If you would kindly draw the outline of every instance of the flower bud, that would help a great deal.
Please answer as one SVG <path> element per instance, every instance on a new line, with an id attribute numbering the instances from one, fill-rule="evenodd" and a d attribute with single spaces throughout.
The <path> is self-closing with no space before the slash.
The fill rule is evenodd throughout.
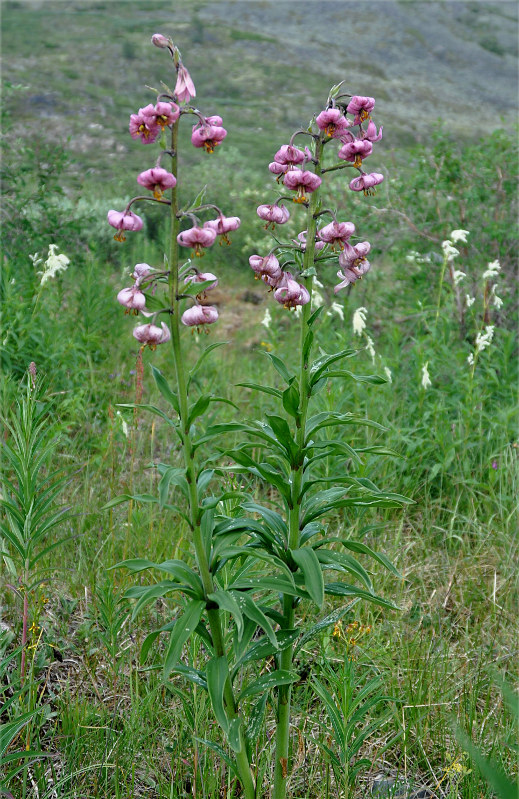
<path id="1" fill-rule="evenodd" d="M 152 44 L 159 48 L 164 49 L 172 46 L 172 40 L 159 33 L 155 33 L 151 38 Z"/>

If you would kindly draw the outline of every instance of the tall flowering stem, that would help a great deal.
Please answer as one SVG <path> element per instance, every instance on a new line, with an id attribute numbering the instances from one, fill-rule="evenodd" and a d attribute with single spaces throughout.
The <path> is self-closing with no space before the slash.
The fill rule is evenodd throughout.
<path id="1" fill-rule="evenodd" d="M 298 549 L 300 545 L 301 521 L 301 498 L 306 425 L 310 397 L 309 382 L 309 373 L 311 346 L 305 352 L 305 341 L 309 330 L 308 323 L 311 313 L 311 304 L 313 276 L 309 275 L 302 278 L 309 294 L 309 302 L 303 305 L 300 319 L 299 374 L 300 399 L 299 414 L 296 420 L 296 440 L 298 451 L 297 461 L 292 467 L 292 477 L 291 506 L 288 519 L 289 535 L 288 545 L 290 550 Z M 282 799 L 286 794 L 286 787 L 289 753 L 289 735 L 291 704 L 291 684 L 279 687 L 278 698 L 274 782 L 274 799 Z M 314 264 L 317 223 L 316 213 L 319 201 L 319 190 L 311 194 L 307 214 L 307 223 L 306 246 L 303 259 L 303 275 L 310 273 Z M 288 629 L 293 629 L 295 620 L 294 597 L 286 594 L 283 597 L 283 613 Z M 280 654 L 280 669 L 290 671 L 293 659 L 293 647 L 289 646 Z M 315 174 L 320 176 L 323 145 L 321 139 L 316 139 Z"/>

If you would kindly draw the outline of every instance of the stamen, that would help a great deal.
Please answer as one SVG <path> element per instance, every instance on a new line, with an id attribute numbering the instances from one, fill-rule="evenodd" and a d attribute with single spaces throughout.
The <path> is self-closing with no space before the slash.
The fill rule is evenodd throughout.
<path id="1" fill-rule="evenodd" d="M 162 198 L 163 194 L 162 190 L 157 186 L 155 186 L 153 193 L 154 197 L 158 200 L 160 200 Z"/>
<path id="2" fill-rule="evenodd" d="M 358 154 L 357 154 L 353 163 L 353 166 L 359 168 L 361 167 L 362 163 L 362 157 Z"/>
<path id="3" fill-rule="evenodd" d="M 113 238 L 117 241 L 122 242 L 126 240 L 126 238 L 123 233 L 121 229 L 119 232 L 115 234 Z"/>

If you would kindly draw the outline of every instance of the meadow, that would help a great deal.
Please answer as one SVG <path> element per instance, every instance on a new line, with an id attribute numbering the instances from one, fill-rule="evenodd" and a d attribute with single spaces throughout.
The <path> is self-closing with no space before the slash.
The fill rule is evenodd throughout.
<path id="1" fill-rule="evenodd" d="M 163 673 L 166 639 L 157 638 L 140 657 L 147 634 L 174 620 L 179 604 L 160 590 L 135 616 L 135 600 L 158 581 L 157 574 L 111 567 L 130 558 L 197 564 L 190 520 L 178 509 L 182 448 L 169 421 L 176 416 L 154 378 L 153 366 L 176 385 L 170 345 L 140 349 L 117 297 L 137 262 L 162 268 L 172 225 L 159 208 L 146 206 L 143 229 L 118 243 L 105 219 L 108 209 L 123 209 L 134 191 L 135 174 L 149 166 L 146 148 L 128 136 L 128 116 L 154 98 L 145 87 L 176 80 L 149 39 L 157 30 L 173 36 L 193 77 L 204 114 L 222 114 L 228 137 L 210 154 L 191 147 L 189 125 L 180 128 L 178 179 L 184 198 L 195 198 L 206 185 L 206 197 L 242 220 L 230 247 L 213 246 L 200 262 L 220 279 L 211 296 L 220 318 L 207 334 L 183 329 L 185 370 L 193 370 L 208 344 L 216 346 L 191 382 L 193 399 L 207 394 L 222 398 L 192 423 L 195 434 L 214 425 L 229 425 L 225 439 L 206 439 L 200 456 L 222 487 L 219 512 L 240 520 L 242 502 L 279 510 L 282 504 L 268 479 L 246 469 L 238 421 L 272 419 L 284 384 L 278 358 L 297 369 L 297 312 L 278 306 L 249 267 L 249 257 L 269 248 L 256 206 L 274 201 L 277 187 L 266 167 L 277 149 L 324 108 L 330 86 L 347 76 L 349 91 L 377 97 L 375 120 L 385 131 L 371 159 L 385 178 L 374 196 L 349 193 L 343 171 L 329 172 L 324 202 L 371 242 L 370 274 L 334 295 L 335 268 L 318 264 L 312 310 L 322 306 L 314 358 L 352 348 L 348 370 L 309 401 L 311 413 L 354 414 L 359 423 L 325 436 L 335 450 L 315 468 L 323 484 L 337 472 L 410 500 L 400 506 L 355 505 L 330 509 L 326 533 L 381 553 L 396 569 L 359 554 L 362 570 L 384 602 L 327 595 L 318 611 L 308 597 L 299 603 L 299 637 L 292 667 L 289 798 L 375 797 L 477 799 L 515 795 L 505 777 L 517 778 L 517 501 L 519 443 L 517 437 L 517 152 L 514 110 L 517 12 L 512 3 L 377 3 L 378 18 L 360 8 L 350 30 L 336 3 L 282 3 L 136 2 L 4 2 L 3 19 L 1 414 L 2 420 L 0 654 L 0 794 L 17 799 L 243 797 L 208 684 L 180 672 Z M 252 756 L 258 798 L 271 796 L 276 702 L 281 684 L 263 693 L 264 722 L 256 724 Z M 203 637 L 192 637 L 179 654 L 202 673 L 209 649 Z M 371 57 L 349 60 L 327 40 L 333 26 Z M 291 241 L 301 230 L 294 211 L 282 234 Z M 17 525 L 31 552 L 18 550 L 12 529 Z M 265 655 L 260 678 L 273 671 L 276 655 Z M 30 520 L 41 507 L 49 514 L 40 525 Z M 296 419 L 287 400 L 283 417 Z M 230 612 L 226 640 L 232 642 Z"/>

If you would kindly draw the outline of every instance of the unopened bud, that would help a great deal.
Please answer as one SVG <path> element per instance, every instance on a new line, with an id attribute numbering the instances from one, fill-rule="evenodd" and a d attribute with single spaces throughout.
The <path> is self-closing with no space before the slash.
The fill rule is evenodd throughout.
<path id="1" fill-rule="evenodd" d="M 159 48 L 165 49 L 172 46 L 171 40 L 163 35 L 156 32 L 151 38 L 152 44 Z"/>

